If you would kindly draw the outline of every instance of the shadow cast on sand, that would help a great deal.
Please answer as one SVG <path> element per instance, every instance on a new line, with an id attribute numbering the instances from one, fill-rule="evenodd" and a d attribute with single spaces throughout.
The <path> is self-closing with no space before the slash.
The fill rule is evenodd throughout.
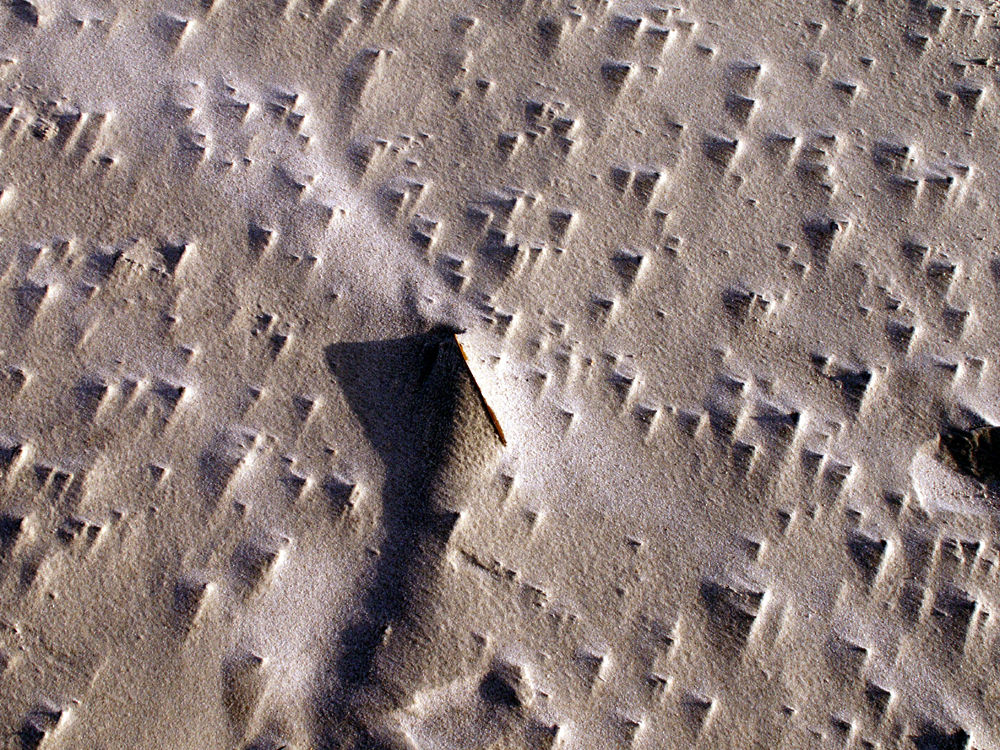
<path id="1" fill-rule="evenodd" d="M 456 343 L 453 328 L 438 326 L 425 333 L 392 340 L 333 344 L 325 350 L 327 364 L 385 467 L 381 519 L 383 536 L 373 581 L 363 596 L 362 615 L 338 634 L 336 650 L 328 657 L 316 714 L 317 737 L 322 748 L 374 748 L 393 747 L 372 735 L 368 716 L 397 708 L 406 698 L 405 691 L 388 686 L 378 671 L 379 657 L 393 631 L 419 626 L 439 565 L 466 498 L 462 485 L 481 480 L 483 467 L 498 454 L 500 443 L 479 403 L 471 395 L 475 386 Z"/>

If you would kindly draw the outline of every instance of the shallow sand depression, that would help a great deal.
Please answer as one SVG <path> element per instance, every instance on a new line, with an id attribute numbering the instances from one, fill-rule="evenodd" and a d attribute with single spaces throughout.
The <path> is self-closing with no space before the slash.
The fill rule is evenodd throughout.
<path id="1" fill-rule="evenodd" d="M 128 3 L 17 0 L 0 9 L 0 631 L 0 748 L 476 749 L 704 748 L 986 750 L 1000 748 L 1000 679 L 997 383 L 998 17 L 988 2 L 694 2 L 690 3 L 406 0 Z"/>

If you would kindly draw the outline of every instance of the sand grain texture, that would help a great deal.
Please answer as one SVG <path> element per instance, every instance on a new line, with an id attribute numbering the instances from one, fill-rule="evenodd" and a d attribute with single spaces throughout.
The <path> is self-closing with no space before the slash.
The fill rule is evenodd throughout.
<path id="1" fill-rule="evenodd" d="M 356 0 L 85 2 L 13 1 L 0 8 L 0 329 L 0 728 L 5 748 L 463 748 L 879 748 L 988 750 L 1000 748 L 997 441 L 998 237 L 997 10 L 991 2 L 822 0 L 647 2 Z"/>

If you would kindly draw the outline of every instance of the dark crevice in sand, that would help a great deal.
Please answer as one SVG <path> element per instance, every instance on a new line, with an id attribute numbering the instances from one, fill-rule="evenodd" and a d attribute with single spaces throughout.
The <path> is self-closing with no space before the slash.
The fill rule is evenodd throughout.
<path id="1" fill-rule="evenodd" d="M 920 734 L 911 738 L 917 750 L 964 750 L 968 747 L 969 735 L 961 728 L 950 733 L 932 726 Z"/>
<path id="2" fill-rule="evenodd" d="M 969 431 L 958 429 L 949 429 L 941 434 L 940 444 L 947 460 L 961 472 L 990 485 L 1000 482 L 1000 427 L 983 427 Z"/>

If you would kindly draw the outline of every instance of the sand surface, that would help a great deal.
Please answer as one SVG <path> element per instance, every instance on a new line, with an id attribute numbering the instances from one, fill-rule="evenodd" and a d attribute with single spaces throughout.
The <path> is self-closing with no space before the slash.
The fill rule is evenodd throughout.
<path id="1" fill-rule="evenodd" d="M 0 614 L 0 748 L 389 750 L 687 748 L 981 750 L 1000 749 L 1000 449 L 997 350 L 1000 333 L 998 11 L 976 0 L 695 0 L 674 4 L 545 0 L 167 0 L 8 0 L 0 10 Z"/>

